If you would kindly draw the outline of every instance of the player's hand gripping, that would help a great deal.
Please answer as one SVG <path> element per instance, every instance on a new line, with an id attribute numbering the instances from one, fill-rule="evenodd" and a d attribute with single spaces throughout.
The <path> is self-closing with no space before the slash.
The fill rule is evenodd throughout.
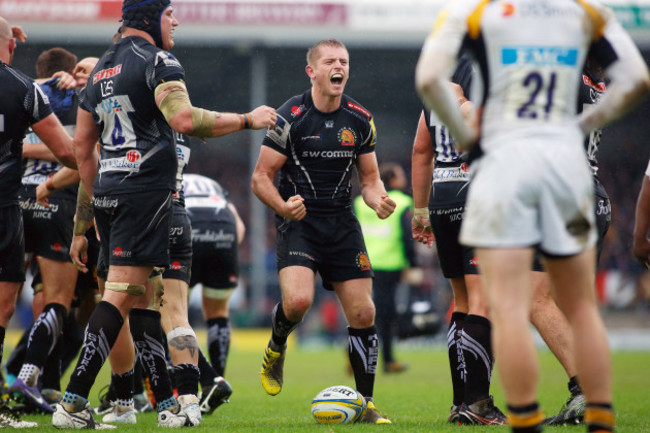
<path id="1" fill-rule="evenodd" d="M 381 219 L 385 219 L 389 217 L 395 210 L 396 204 L 387 194 L 382 194 L 378 205 L 375 210 L 377 216 Z"/>
<path id="2" fill-rule="evenodd" d="M 43 182 L 36 187 L 36 199 L 37 203 L 46 208 L 50 208 L 48 201 L 48 199 L 51 195 L 53 191 L 47 188 L 46 184 L 47 183 Z"/>
<path id="3" fill-rule="evenodd" d="M 76 268 L 83 273 L 87 273 L 88 271 L 86 264 L 88 260 L 87 252 L 88 248 L 88 240 L 84 235 L 78 236 L 74 235 L 72 241 L 70 248 L 70 256 Z"/>
<path id="4" fill-rule="evenodd" d="M 291 220 L 298 221 L 304 218 L 306 214 L 306 208 L 304 204 L 304 199 L 300 195 L 296 195 L 291 197 L 285 202 L 284 211 L 281 216 Z"/>
<path id="5" fill-rule="evenodd" d="M 52 78 L 58 78 L 58 81 L 56 85 L 57 88 L 63 90 L 68 90 L 76 88 L 78 86 L 77 81 L 74 76 L 67 72 L 63 71 L 58 71 L 52 75 Z"/>
<path id="6" fill-rule="evenodd" d="M 250 128 L 256 130 L 274 126 L 277 121 L 277 114 L 275 109 L 265 105 L 263 105 L 256 108 L 249 113 L 252 118 L 252 120 Z"/>
<path id="7" fill-rule="evenodd" d="M 412 235 L 413 239 L 420 243 L 424 244 L 431 248 L 435 239 L 433 234 L 428 212 L 428 208 L 415 208 L 414 212 L 414 216 L 411 223 L 412 229 Z"/>

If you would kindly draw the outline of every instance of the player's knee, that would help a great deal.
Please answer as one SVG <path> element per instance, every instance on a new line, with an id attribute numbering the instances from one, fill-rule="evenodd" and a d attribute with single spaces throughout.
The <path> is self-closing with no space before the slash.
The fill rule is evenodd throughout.
<path id="1" fill-rule="evenodd" d="M 296 321 L 300 321 L 312 305 L 312 301 L 311 297 L 305 296 L 292 297 L 288 302 L 283 303 L 283 309 L 286 316 L 289 320 Z"/>
<path id="2" fill-rule="evenodd" d="M 350 319 L 350 325 L 355 328 L 367 328 L 373 325 L 375 321 L 375 310 L 374 305 L 365 305 L 355 310 Z"/>

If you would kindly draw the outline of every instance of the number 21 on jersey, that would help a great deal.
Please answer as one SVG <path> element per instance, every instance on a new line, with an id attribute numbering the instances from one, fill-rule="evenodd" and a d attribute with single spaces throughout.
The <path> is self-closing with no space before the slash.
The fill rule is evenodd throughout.
<path id="1" fill-rule="evenodd" d="M 511 72 L 505 100 L 505 116 L 507 120 L 527 120 L 545 122 L 555 122 L 561 119 L 566 109 L 567 102 L 563 96 L 565 91 L 567 71 L 544 67 L 521 67 Z"/>

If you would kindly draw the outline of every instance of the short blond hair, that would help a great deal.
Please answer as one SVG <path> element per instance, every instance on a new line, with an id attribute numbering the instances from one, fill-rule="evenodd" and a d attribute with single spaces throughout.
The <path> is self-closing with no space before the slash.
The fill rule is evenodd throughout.
<path id="1" fill-rule="evenodd" d="M 347 52 L 347 47 L 343 43 L 336 39 L 331 39 L 321 40 L 314 45 L 307 51 L 306 58 L 308 65 L 313 65 L 316 61 L 318 59 L 318 55 L 321 47 L 325 46 L 341 48 L 345 49 Z"/>

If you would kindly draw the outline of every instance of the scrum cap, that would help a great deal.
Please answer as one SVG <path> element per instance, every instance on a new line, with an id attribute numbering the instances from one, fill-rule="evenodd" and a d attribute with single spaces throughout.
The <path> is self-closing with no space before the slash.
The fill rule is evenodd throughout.
<path id="1" fill-rule="evenodd" d="M 171 0 L 124 0 L 122 7 L 122 15 L 123 25 L 145 31 L 153 38 L 157 47 L 162 48 L 162 39 L 160 21 L 161 16 L 164 10 L 171 5 Z"/>

